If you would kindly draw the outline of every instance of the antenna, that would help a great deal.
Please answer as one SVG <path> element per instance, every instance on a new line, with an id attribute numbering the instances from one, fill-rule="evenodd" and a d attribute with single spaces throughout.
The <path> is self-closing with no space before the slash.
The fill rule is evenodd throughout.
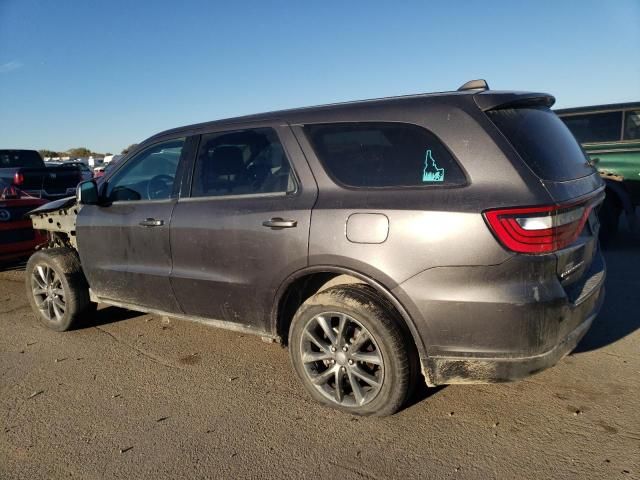
<path id="1" fill-rule="evenodd" d="M 488 83 L 483 79 L 472 80 L 467 82 L 460 87 L 457 91 L 480 90 L 489 90 Z"/>

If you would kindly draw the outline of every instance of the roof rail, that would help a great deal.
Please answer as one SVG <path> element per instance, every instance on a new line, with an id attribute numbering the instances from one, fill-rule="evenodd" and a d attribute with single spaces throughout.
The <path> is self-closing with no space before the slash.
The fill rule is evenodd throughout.
<path id="1" fill-rule="evenodd" d="M 478 90 L 489 90 L 488 83 L 483 79 L 472 80 L 467 82 L 457 89 L 459 91 Z"/>

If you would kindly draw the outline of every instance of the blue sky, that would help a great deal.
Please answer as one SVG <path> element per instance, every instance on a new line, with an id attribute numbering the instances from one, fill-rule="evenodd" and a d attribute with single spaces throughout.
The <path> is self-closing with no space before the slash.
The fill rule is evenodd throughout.
<path id="1" fill-rule="evenodd" d="M 640 0 L 594 1 L 457 1 L 431 2 L 319 1 L 132 1 L 0 0 L 0 147 L 65 149 L 82 145 L 100 152 L 115 152 L 164 129 L 197 122 L 257 112 L 338 101 L 452 89 L 473 78 L 486 78 L 492 88 L 545 91 L 554 94 L 560 107 L 640 100 Z"/>

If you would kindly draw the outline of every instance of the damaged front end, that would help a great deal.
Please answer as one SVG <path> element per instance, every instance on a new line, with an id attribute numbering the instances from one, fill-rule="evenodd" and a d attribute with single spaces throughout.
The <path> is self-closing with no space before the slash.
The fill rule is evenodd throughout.
<path id="1" fill-rule="evenodd" d="M 48 203 L 28 213 L 29 217 L 31 218 L 34 229 L 47 232 L 48 242 L 38 248 L 45 248 L 68 247 L 77 250 L 76 233 L 76 221 L 77 215 L 81 207 L 77 202 L 75 197 L 69 197 Z"/>

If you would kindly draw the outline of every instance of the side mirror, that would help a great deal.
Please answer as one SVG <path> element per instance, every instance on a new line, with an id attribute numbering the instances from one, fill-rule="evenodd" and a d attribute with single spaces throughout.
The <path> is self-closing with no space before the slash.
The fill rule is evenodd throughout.
<path id="1" fill-rule="evenodd" d="M 99 199 L 98 188 L 95 180 L 91 179 L 78 184 L 76 192 L 76 198 L 79 204 L 84 205 L 95 205 L 99 203 Z"/>

